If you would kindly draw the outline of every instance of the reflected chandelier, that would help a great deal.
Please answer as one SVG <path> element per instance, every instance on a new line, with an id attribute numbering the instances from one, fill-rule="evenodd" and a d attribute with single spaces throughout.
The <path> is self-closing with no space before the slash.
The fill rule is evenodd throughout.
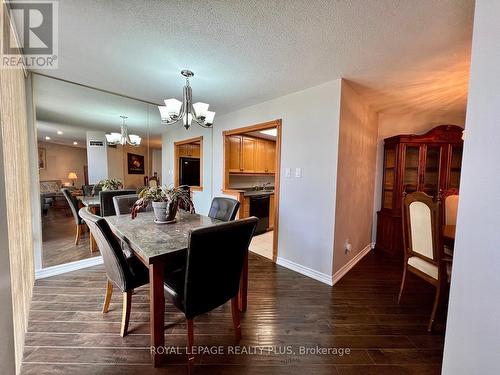
<path id="1" fill-rule="evenodd" d="M 117 133 L 113 132 L 111 133 L 105 134 L 106 140 L 108 145 L 124 145 L 128 144 L 132 146 L 138 147 L 141 142 L 141 136 L 130 134 L 129 136 L 125 120 L 129 117 L 121 115 L 123 121 L 121 127 L 121 133 Z"/>
<path id="2" fill-rule="evenodd" d="M 192 104 L 192 91 L 189 82 L 189 78 L 194 76 L 194 73 L 189 70 L 182 70 L 181 73 L 186 79 L 186 83 L 183 89 L 183 98 L 182 102 L 174 98 L 164 100 L 165 106 L 158 106 L 160 112 L 162 123 L 168 125 L 172 125 L 182 120 L 183 126 L 188 130 L 193 120 L 201 126 L 207 128 L 211 127 L 213 123 L 215 112 L 208 111 L 209 104 L 199 102 Z"/>

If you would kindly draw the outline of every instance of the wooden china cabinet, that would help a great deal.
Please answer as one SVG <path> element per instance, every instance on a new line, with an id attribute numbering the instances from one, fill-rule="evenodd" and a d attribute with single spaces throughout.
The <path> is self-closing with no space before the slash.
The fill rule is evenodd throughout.
<path id="1" fill-rule="evenodd" d="M 463 129 L 455 125 L 439 125 L 423 135 L 400 135 L 384 139 L 384 153 L 382 199 L 381 209 L 378 213 L 377 234 L 376 247 L 392 253 L 403 254 L 401 211 L 403 192 L 410 193 L 417 191 L 422 191 L 431 196 L 436 197 L 441 190 L 459 189 L 463 144 L 462 135 Z"/>

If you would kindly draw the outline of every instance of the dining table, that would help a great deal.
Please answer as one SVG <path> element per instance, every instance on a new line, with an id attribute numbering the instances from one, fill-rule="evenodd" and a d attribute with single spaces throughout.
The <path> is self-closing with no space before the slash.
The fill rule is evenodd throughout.
<path id="1" fill-rule="evenodd" d="M 132 219 L 130 214 L 124 215 L 106 216 L 105 219 L 113 233 L 121 240 L 127 244 L 135 255 L 149 269 L 150 318 L 151 348 L 163 348 L 165 344 L 164 324 L 165 316 L 164 275 L 165 267 L 174 252 L 187 252 L 189 234 L 191 230 L 198 228 L 217 225 L 223 223 L 222 221 L 199 214 L 193 214 L 182 211 L 178 214 L 176 222 L 169 224 L 155 224 L 154 212 L 139 212 L 135 219 Z M 241 311 L 245 311 L 247 307 L 248 273 L 248 254 L 247 252 L 240 283 L 239 298 Z M 165 351 L 151 349 L 152 361 L 155 367 L 161 365 L 165 357 Z"/>
<path id="2" fill-rule="evenodd" d="M 88 207 L 93 214 L 97 214 L 100 208 L 100 197 L 98 196 L 87 196 L 80 195 L 76 196 L 77 201 L 78 200 L 86 207 Z M 90 234 L 90 249 L 91 253 L 97 250 L 97 244 L 91 232 Z"/>

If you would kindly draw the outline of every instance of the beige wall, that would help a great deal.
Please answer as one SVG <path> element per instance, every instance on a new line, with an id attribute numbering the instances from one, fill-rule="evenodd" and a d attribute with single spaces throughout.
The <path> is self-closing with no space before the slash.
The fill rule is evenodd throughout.
<path id="1" fill-rule="evenodd" d="M 377 219 L 376 212 L 380 210 L 381 206 L 382 183 L 383 173 L 383 159 L 384 139 L 390 137 L 402 134 L 423 134 L 435 127 L 444 124 L 451 124 L 464 127 L 465 119 L 465 113 L 451 113 L 443 114 L 432 112 L 408 113 L 390 114 L 381 112 L 378 117 L 377 154 L 375 181 L 374 206 L 373 231 L 372 242 L 376 242 L 376 233 Z"/>
<path id="2" fill-rule="evenodd" d="M 2 252 L 2 262 L 8 258 L 10 273 L 10 288 L 12 292 L 11 298 L 1 299 L 0 318 L 3 327 L 7 327 L 9 331 L 2 331 L 0 350 L 0 373 L 7 374 L 12 373 L 12 360 L 4 357 L 4 353 L 8 356 L 13 344 L 15 349 L 15 355 L 16 371 L 19 372 L 23 352 L 25 336 L 34 281 L 34 258 L 32 230 L 32 217 L 30 189 L 31 180 L 29 170 L 29 155 L 25 80 L 24 71 L 20 69 L 0 69 L 0 114 L 2 151 L 1 155 L 3 167 L 0 171 L 0 183 L 4 189 L 2 196 L 6 197 L 3 208 L 0 212 L 2 226 L 7 222 L 6 228 L 3 228 L 1 240 Z M 3 292 L 9 282 L 9 275 L 2 273 L 0 278 Z M 4 16 L 4 2 L 0 6 L 0 17 Z M 12 317 L 13 325 L 5 324 L 10 317 Z M 4 58 L 0 50 L 0 59 Z M 4 264 L 1 270 L 6 270 Z"/>
<path id="3" fill-rule="evenodd" d="M 75 172 L 78 178 L 75 182 L 75 187 L 81 187 L 84 183 L 84 165 L 87 165 L 87 152 L 85 148 L 67 146 L 45 142 L 38 142 L 38 147 L 46 149 L 46 169 L 39 169 L 39 175 L 40 181 L 51 180 L 61 180 L 63 184 L 67 182 L 71 183 L 72 181 L 67 178 L 70 171 L 71 172 Z"/>
<path id="4" fill-rule="evenodd" d="M 359 95 L 343 80 L 341 91 L 339 141 L 336 203 L 334 241 L 333 270 L 333 275 L 361 251 L 371 244 L 373 197 L 375 174 L 377 130 L 377 115 L 367 106 Z M 352 246 L 352 250 L 346 254 L 344 250 L 347 238 Z"/>
<path id="5" fill-rule="evenodd" d="M 127 145 L 125 146 L 119 146 L 115 148 L 111 147 L 107 147 L 108 171 L 109 178 L 116 178 L 121 180 L 125 187 L 138 187 L 144 185 L 144 177 L 147 175 L 152 177 L 151 166 L 151 154 L 153 150 L 151 148 L 148 157 L 148 147 L 146 146 L 135 147 Z M 127 153 L 131 153 L 141 155 L 143 155 L 145 159 L 145 174 L 137 175 L 139 174 L 128 174 L 127 159 Z"/>

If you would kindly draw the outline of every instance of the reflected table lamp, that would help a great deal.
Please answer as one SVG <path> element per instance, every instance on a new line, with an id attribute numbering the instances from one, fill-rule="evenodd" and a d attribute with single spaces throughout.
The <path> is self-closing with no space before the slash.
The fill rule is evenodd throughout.
<path id="1" fill-rule="evenodd" d="M 68 179 L 72 180 L 72 186 L 75 186 L 75 180 L 78 178 L 75 172 L 70 172 L 68 175 Z"/>

